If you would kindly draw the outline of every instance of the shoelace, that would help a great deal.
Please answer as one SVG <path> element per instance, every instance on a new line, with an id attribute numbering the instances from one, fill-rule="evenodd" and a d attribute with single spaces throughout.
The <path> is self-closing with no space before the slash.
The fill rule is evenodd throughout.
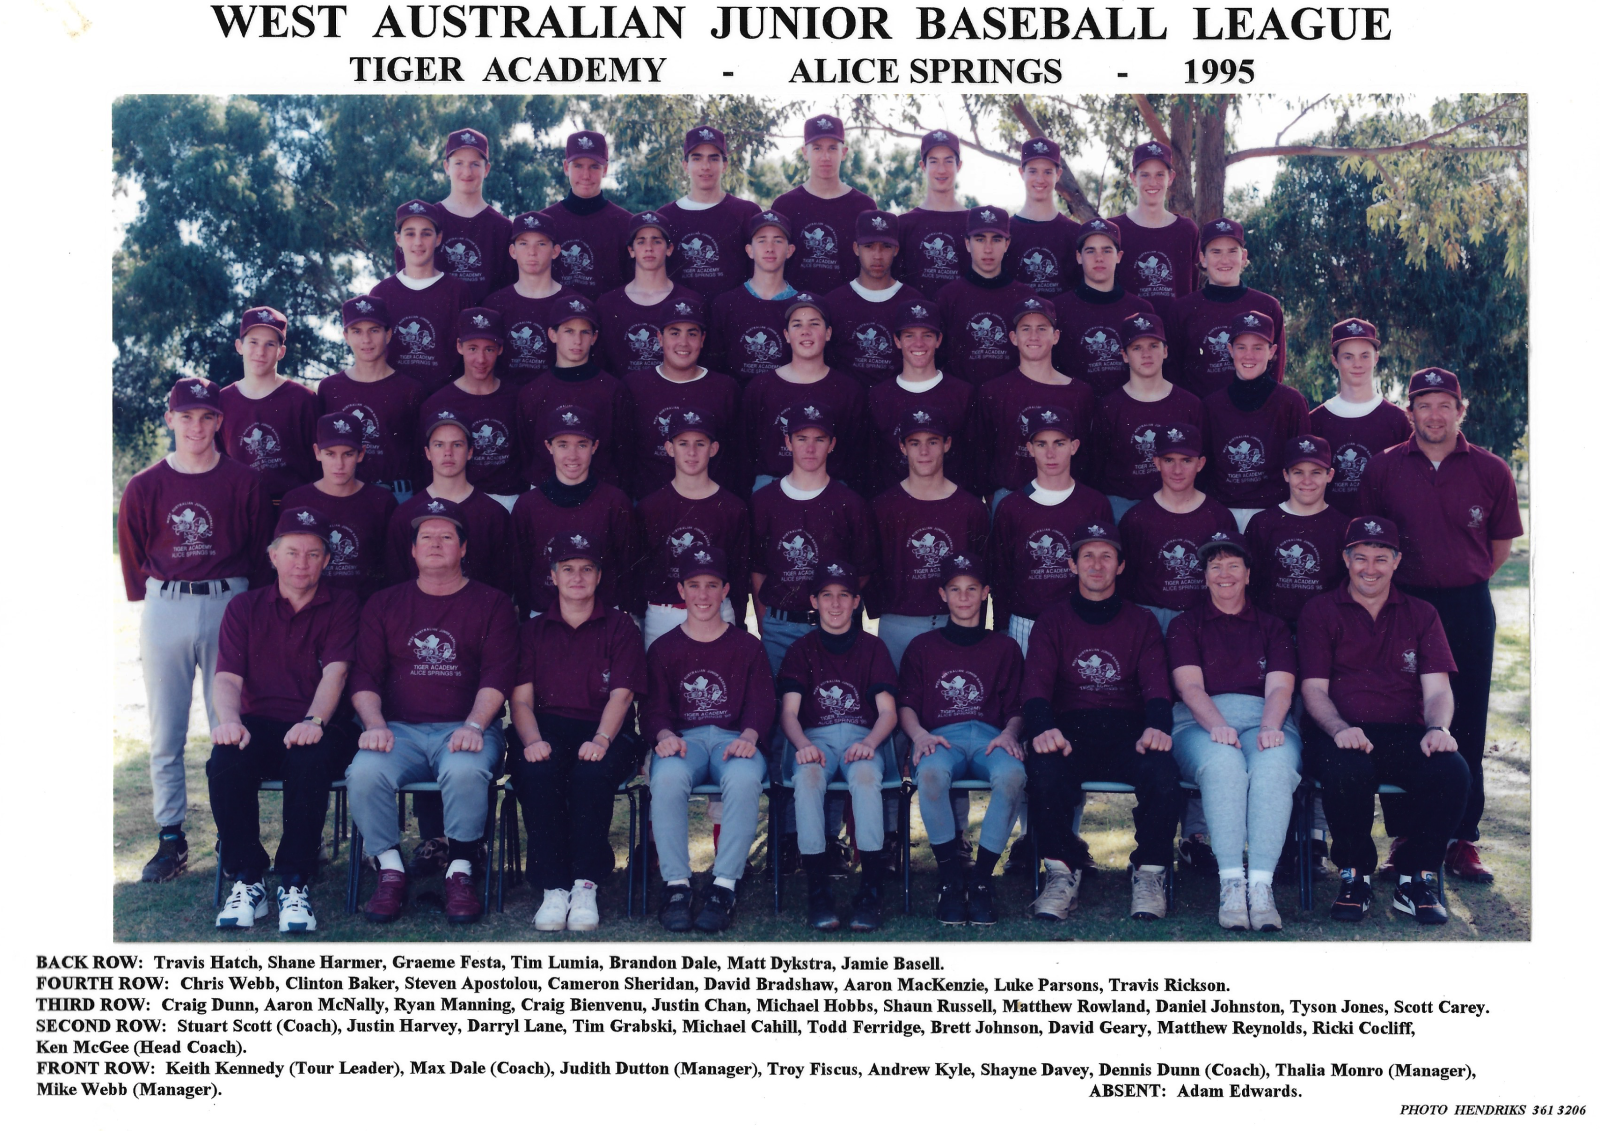
<path id="1" fill-rule="evenodd" d="M 309 913 L 311 909 L 309 900 L 304 890 L 296 887 L 288 889 L 287 893 L 280 898 L 280 912 Z"/>
<path id="2" fill-rule="evenodd" d="M 224 906 L 224 911 L 238 911 L 247 906 L 253 906 L 264 899 L 264 888 L 258 900 L 255 888 L 237 882 Z"/>

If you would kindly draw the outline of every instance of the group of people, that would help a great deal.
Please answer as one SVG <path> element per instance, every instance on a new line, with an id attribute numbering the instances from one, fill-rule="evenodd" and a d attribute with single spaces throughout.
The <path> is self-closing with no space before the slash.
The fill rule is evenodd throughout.
<path id="1" fill-rule="evenodd" d="M 1223 927 L 1280 930 L 1272 887 L 1297 786 L 1314 777 L 1340 883 L 1332 917 L 1360 921 L 1382 872 L 1396 876 L 1394 907 L 1426 924 L 1446 921 L 1439 876 L 1491 880 L 1476 849 L 1495 620 L 1487 585 L 1522 529 L 1510 468 L 1461 433 L 1468 403 L 1455 374 L 1433 366 L 1410 376 L 1404 410 L 1381 395 L 1378 329 L 1360 317 L 1337 322 L 1329 346 L 1339 392 L 1315 409 L 1283 382 L 1284 322 L 1278 301 L 1246 286 L 1247 232 L 1230 218 L 1197 225 L 1166 210 L 1173 154 L 1152 140 L 1130 155 L 1135 206 L 1114 220 L 1072 221 L 1053 205 L 1062 154 L 1046 137 L 1021 146 L 1022 209 L 958 204 L 959 140 L 937 129 L 921 140 L 925 203 L 897 217 L 840 180 L 844 123 L 825 114 L 804 123 L 808 179 L 764 209 L 723 190 L 727 144 L 710 124 L 684 137 L 685 197 L 637 216 L 605 199 L 608 139 L 590 130 L 567 137 L 565 199 L 508 220 L 482 198 L 491 141 L 474 128 L 447 135 L 444 201 L 408 200 L 395 211 L 396 273 L 341 307 L 351 364 L 312 388 L 278 373 L 289 320 L 267 305 L 241 315 L 237 383 L 178 378 L 167 399 L 173 451 L 129 482 L 117 518 L 127 597 L 140 602 L 158 847 L 141 878 L 168 881 L 186 868 L 184 746 L 195 671 L 201 671 L 214 744 L 207 771 L 223 870 L 234 882 L 216 925 L 245 929 L 270 912 L 256 792 L 262 779 L 283 779 L 285 824 L 275 860 L 279 930 L 315 930 L 311 893 L 331 782 L 341 777 L 378 875 L 367 918 L 398 919 L 415 875 L 442 870 L 449 921 L 476 921 L 492 787 L 508 773 L 526 825 L 538 931 L 594 929 L 614 857 L 607 837 L 617 785 L 646 773 L 668 930 L 728 928 L 769 782 L 793 790 L 785 826 L 806 875 L 813 928 L 875 930 L 900 828 L 883 788 L 910 777 L 939 874 L 939 922 L 996 923 L 995 869 L 1020 822 L 1046 870 L 1033 915 L 1066 920 L 1092 860 L 1078 830 L 1085 781 L 1134 784 L 1131 916 L 1161 919 L 1172 852 L 1217 874 Z M 698 902 L 691 887 L 688 800 L 705 783 L 720 791 L 715 861 Z M 862 881 L 845 915 L 834 904 L 846 796 Z M 405 863 L 397 788 L 437 781 L 413 801 L 422 842 Z M 1393 847 L 1381 869 L 1370 829 L 1378 783 L 1404 787 L 1383 801 Z M 990 788 L 974 860 L 960 781 Z"/>

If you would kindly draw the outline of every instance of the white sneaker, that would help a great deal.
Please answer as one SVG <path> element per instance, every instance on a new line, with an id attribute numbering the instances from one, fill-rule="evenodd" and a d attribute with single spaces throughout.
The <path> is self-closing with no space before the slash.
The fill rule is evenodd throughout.
<path id="1" fill-rule="evenodd" d="M 1225 929 L 1238 930 L 1245 930 L 1250 928 L 1250 916 L 1247 901 L 1246 883 L 1243 877 L 1225 879 L 1220 882 L 1220 893 L 1218 919 L 1219 925 Z"/>
<path id="2" fill-rule="evenodd" d="M 277 889 L 278 919 L 280 933 L 295 933 L 315 931 L 317 924 L 314 910 L 310 901 L 308 888 L 292 886 L 286 889 L 281 886 Z"/>
<path id="3" fill-rule="evenodd" d="M 535 915 L 533 921 L 536 931 L 558 931 L 566 929 L 569 905 L 568 892 L 564 889 L 545 889 L 542 903 Z"/>
<path id="4" fill-rule="evenodd" d="M 1143 866 L 1134 868 L 1132 875 L 1132 892 L 1130 917 L 1139 920 L 1151 920 L 1164 918 L 1167 910 L 1164 869 L 1146 870 Z"/>
<path id="5" fill-rule="evenodd" d="M 566 928 L 576 931 L 591 931 L 598 927 L 600 920 L 597 904 L 597 887 L 592 881 L 578 880 L 573 885 L 570 895 L 570 905 L 566 919 Z"/>
<path id="6" fill-rule="evenodd" d="M 1046 859 L 1044 863 L 1046 871 L 1045 883 L 1040 894 L 1031 905 L 1035 918 L 1048 921 L 1064 921 L 1069 913 L 1078 908 L 1078 893 L 1082 878 L 1082 871 L 1070 869 L 1063 861 Z"/>
<path id="7" fill-rule="evenodd" d="M 235 881 L 230 894 L 217 916 L 215 925 L 219 929 L 247 929 L 253 927 L 255 921 L 265 913 L 267 898 L 264 883 L 247 884 L 242 881 Z"/>
<path id="8" fill-rule="evenodd" d="M 1280 931 L 1283 925 L 1281 917 L 1275 905 L 1272 884 L 1268 881 L 1259 881 L 1248 885 L 1248 899 L 1250 927 L 1256 931 Z"/>

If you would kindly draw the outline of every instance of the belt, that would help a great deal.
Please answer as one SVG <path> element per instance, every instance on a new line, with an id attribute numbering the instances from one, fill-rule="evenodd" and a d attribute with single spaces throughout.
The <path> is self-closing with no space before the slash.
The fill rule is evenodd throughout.
<path id="1" fill-rule="evenodd" d="M 162 582 L 161 592 L 174 591 L 180 593 L 196 595 L 209 595 L 214 592 L 219 594 L 230 592 L 230 586 L 226 580 L 191 582 L 167 580 Z"/>
<path id="2" fill-rule="evenodd" d="M 773 620 L 782 622 L 803 623 L 807 621 L 810 613 L 791 613 L 778 608 L 768 607 L 765 614 Z"/>

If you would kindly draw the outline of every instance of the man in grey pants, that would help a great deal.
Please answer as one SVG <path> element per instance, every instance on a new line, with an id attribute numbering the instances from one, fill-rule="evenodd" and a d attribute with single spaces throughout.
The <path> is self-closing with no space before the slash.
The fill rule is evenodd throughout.
<path id="1" fill-rule="evenodd" d="M 158 850 L 142 871 L 141 882 L 168 882 L 183 872 L 188 861 L 183 829 L 187 797 L 183 758 L 196 671 L 200 672 L 210 726 L 219 725 L 211 700 L 220 628 L 226 603 L 247 588 L 249 573 L 263 569 L 272 509 L 257 473 L 220 453 L 215 442 L 222 424 L 219 386 L 203 378 L 182 378 L 170 390 L 165 421 L 175 437 L 173 451 L 129 480 L 116 517 L 119 554 L 128 600 L 142 603 L 140 654 L 150 717 L 150 759 L 155 821 L 160 828 Z"/>

